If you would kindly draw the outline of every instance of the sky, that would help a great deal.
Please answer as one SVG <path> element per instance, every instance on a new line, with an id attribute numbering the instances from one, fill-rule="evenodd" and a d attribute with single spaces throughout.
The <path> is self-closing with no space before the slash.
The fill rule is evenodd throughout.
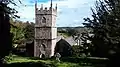
<path id="1" fill-rule="evenodd" d="M 91 17 L 91 13 L 92 15 L 90 8 L 93 7 L 94 7 L 95 0 L 52 0 L 53 5 L 53 9 L 56 5 L 57 3 L 58 10 L 56 25 L 58 27 L 71 27 L 82 26 L 82 22 L 83 24 L 84 22 L 83 18 Z M 20 20 L 26 22 L 26 21 L 35 22 L 35 18 L 34 20 L 35 14 L 34 8 L 35 2 L 35 0 L 25 0 L 21 0 L 22 4 L 21 4 L 16 1 L 16 2 L 18 6 L 14 7 L 18 12 L 17 16 L 18 14 L 20 17 L 19 21 Z M 37 5 L 39 9 L 41 5 L 42 3 L 43 5 L 43 7 L 50 7 L 50 4 L 51 0 L 36 0 L 37 1 Z"/>

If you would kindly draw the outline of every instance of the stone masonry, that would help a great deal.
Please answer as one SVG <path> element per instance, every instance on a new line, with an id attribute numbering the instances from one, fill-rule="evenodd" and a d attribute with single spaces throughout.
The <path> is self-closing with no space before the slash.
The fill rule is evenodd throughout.
<path id="1" fill-rule="evenodd" d="M 40 9 L 37 8 L 37 2 L 35 5 L 35 35 L 34 50 L 34 57 L 38 57 L 42 58 L 43 55 L 44 57 L 48 58 L 54 55 L 54 49 L 56 44 L 57 32 L 56 24 L 57 10 L 57 6 L 54 8 L 52 8 L 52 2 L 51 5 L 48 9 L 47 7 L 43 8 L 42 4 Z"/>

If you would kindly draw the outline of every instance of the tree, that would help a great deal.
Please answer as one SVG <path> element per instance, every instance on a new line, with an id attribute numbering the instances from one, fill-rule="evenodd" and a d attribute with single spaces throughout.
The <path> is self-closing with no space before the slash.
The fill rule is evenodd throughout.
<path id="1" fill-rule="evenodd" d="M 94 37 L 90 39 L 92 41 L 92 45 L 93 44 L 95 49 L 94 56 L 105 57 L 111 56 L 109 55 L 112 54 L 108 52 L 111 50 L 115 52 L 118 52 L 120 42 L 120 1 L 118 0 L 103 0 L 105 1 L 98 0 L 100 1 L 96 1 L 95 9 L 91 9 L 92 11 L 92 15 L 93 19 L 88 18 L 84 18 L 85 21 L 88 21 L 88 23 L 83 23 L 85 26 L 86 27 L 90 28 L 94 31 L 92 32 L 94 35 Z"/>
<path id="2" fill-rule="evenodd" d="M 69 36 L 71 36 L 75 35 L 76 31 L 74 28 L 70 28 L 70 27 L 66 29 Z"/>
<path id="3" fill-rule="evenodd" d="M 11 22 L 12 25 L 10 31 L 13 35 L 13 37 L 12 41 L 13 45 L 11 46 L 20 45 L 23 43 L 24 43 L 25 39 L 25 35 L 26 31 L 24 23 L 23 23 L 20 21 L 15 21 Z"/>
<path id="4" fill-rule="evenodd" d="M 31 22 L 30 23 L 28 22 L 25 23 L 26 26 L 25 27 L 26 31 L 25 36 L 26 40 L 28 41 L 32 40 L 33 42 L 34 38 L 34 26 L 35 24 Z"/>
<path id="5" fill-rule="evenodd" d="M 12 41 L 12 34 L 10 34 L 10 22 L 9 24 L 10 17 L 15 17 L 13 18 L 18 17 L 18 16 L 14 14 L 18 12 L 13 8 L 11 8 L 7 5 L 11 3 L 15 5 L 16 5 L 14 2 L 14 0 L 0 0 L 0 65 L 2 62 L 2 58 L 4 58 L 7 54 L 8 56 L 11 49 Z"/>
<path id="6" fill-rule="evenodd" d="M 10 31 L 13 35 L 12 41 L 13 45 L 12 44 L 13 48 L 15 45 L 15 47 L 19 46 L 23 46 L 21 45 L 26 43 L 25 42 L 29 41 L 33 41 L 34 39 L 34 23 L 30 22 L 30 24 L 27 20 L 27 22 L 23 22 L 18 20 L 13 21 L 11 18 L 10 23 L 11 23 L 11 27 Z"/>

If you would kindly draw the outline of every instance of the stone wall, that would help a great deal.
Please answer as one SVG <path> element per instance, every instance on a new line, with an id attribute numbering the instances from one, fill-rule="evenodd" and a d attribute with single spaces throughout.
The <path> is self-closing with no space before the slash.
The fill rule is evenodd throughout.
<path id="1" fill-rule="evenodd" d="M 46 8 L 45 6 L 44 10 L 42 6 L 39 10 L 36 6 L 35 10 L 36 8 L 35 13 L 35 23 L 36 21 L 35 26 L 35 38 L 34 51 L 34 55 L 35 57 L 39 57 L 42 53 L 40 52 L 45 52 L 45 56 L 48 57 L 50 57 L 54 55 L 54 48 L 56 44 L 57 32 L 57 28 L 55 28 L 56 22 L 57 9 L 50 7 L 51 8 Z M 42 47 L 40 46 L 44 44 L 45 45 L 45 49 L 44 51 L 40 49 L 44 48 L 44 47 Z"/>
<path id="2" fill-rule="evenodd" d="M 51 39 L 52 38 L 51 34 L 52 36 L 51 32 L 51 28 L 36 28 L 36 33 L 34 34 L 36 34 L 35 38 L 38 39 Z"/>

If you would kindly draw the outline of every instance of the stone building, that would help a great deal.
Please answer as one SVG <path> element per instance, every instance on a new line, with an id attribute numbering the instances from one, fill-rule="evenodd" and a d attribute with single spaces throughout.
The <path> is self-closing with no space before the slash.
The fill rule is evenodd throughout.
<path id="1" fill-rule="evenodd" d="M 54 55 L 54 49 L 56 44 L 57 32 L 56 24 L 57 10 L 57 4 L 55 8 L 52 7 L 52 2 L 51 0 L 51 4 L 49 8 L 45 7 L 44 9 L 42 4 L 39 10 L 37 7 L 37 2 L 35 5 L 35 33 L 34 48 L 34 57 L 41 57 L 39 58 L 46 57 L 48 58 Z"/>

